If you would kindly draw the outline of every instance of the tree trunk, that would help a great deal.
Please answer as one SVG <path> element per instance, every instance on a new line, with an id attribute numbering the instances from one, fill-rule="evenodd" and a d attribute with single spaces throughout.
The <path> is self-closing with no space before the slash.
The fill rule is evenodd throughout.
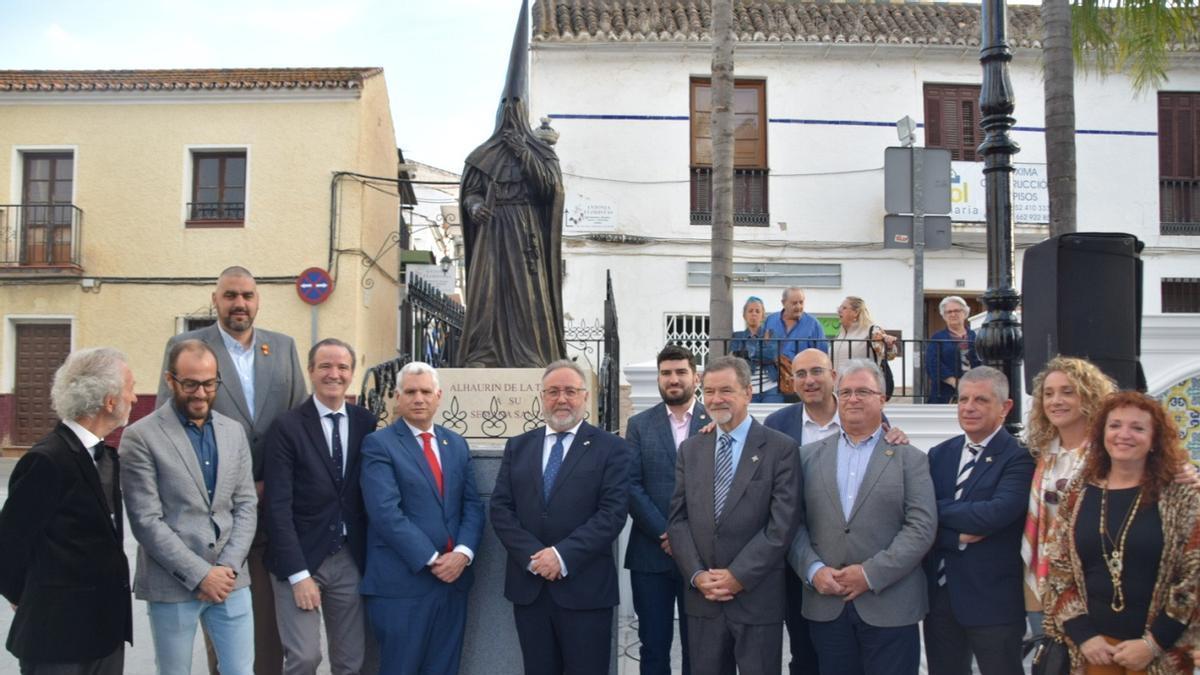
<path id="1" fill-rule="evenodd" d="M 712 36 L 713 46 L 711 88 L 712 93 L 711 110 L 713 163 L 712 170 L 712 198 L 710 308 L 709 336 L 710 340 L 710 357 L 726 354 L 728 343 L 716 340 L 731 338 L 733 317 L 732 294 L 734 113 L 734 69 L 733 0 L 712 0 Z"/>
<path id="2" fill-rule="evenodd" d="M 1070 0 L 1042 0 L 1041 13 L 1044 31 L 1043 53 L 1044 65 L 1045 127 L 1049 208 L 1049 236 L 1076 232 L 1077 183 L 1076 178 L 1074 90 L 1074 57 L 1072 49 L 1072 33 Z"/>

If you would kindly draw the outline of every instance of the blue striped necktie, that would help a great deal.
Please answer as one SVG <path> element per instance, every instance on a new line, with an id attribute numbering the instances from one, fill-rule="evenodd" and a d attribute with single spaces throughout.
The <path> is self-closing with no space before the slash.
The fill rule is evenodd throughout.
<path id="1" fill-rule="evenodd" d="M 564 450 L 563 440 L 569 434 L 566 432 L 553 433 L 556 439 L 553 445 L 546 465 L 543 472 L 543 488 L 545 501 L 548 502 L 555 480 L 563 462 Z"/>
<path id="2" fill-rule="evenodd" d="M 718 439 L 718 444 L 715 461 L 714 478 L 714 510 L 715 520 L 719 523 L 724 505 L 730 489 L 733 477 L 732 446 L 732 438 L 727 434 L 721 434 Z"/>

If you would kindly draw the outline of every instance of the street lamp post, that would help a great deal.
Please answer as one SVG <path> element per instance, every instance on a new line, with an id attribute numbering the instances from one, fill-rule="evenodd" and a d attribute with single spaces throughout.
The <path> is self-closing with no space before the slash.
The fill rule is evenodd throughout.
<path id="1" fill-rule="evenodd" d="M 988 364 L 1001 370 L 1007 376 L 1013 405 L 1004 424 L 1014 435 L 1021 430 L 1022 399 L 1020 370 L 1023 348 L 1022 328 L 1014 313 L 1021 300 L 1014 286 L 1015 256 L 1011 186 L 1013 170 L 1012 156 L 1019 151 L 1019 145 L 1011 138 L 1010 131 L 1013 126 L 1014 95 L 1009 73 L 1012 52 L 1007 40 L 1006 0 L 982 0 L 981 11 L 982 38 L 980 56 L 983 73 L 980 101 L 981 123 L 985 136 L 979 150 L 985 165 L 988 270 L 986 291 L 983 296 L 987 317 L 977 339 L 976 346 L 981 358 Z"/>

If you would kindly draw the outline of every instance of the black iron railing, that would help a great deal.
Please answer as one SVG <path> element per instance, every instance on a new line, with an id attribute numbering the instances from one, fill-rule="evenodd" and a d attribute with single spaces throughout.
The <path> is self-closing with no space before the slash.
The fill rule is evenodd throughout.
<path id="1" fill-rule="evenodd" d="M 28 204 L 8 205 L 0 204 L 0 264 L 7 266 L 80 266 L 81 234 L 83 211 L 72 204 Z"/>
<path id="2" fill-rule="evenodd" d="M 447 296 L 424 279 L 414 275 L 410 277 L 406 296 L 401 308 L 407 328 L 402 339 L 402 352 L 410 355 L 413 359 L 423 361 L 437 368 L 457 366 L 458 345 L 463 332 L 465 309 L 461 304 Z"/>
<path id="3" fill-rule="evenodd" d="M 956 365 L 960 343 L 954 340 L 896 340 L 892 347 L 886 350 L 887 358 L 881 358 L 885 351 L 878 341 L 863 339 L 829 339 L 822 341 L 835 370 L 849 358 L 868 358 L 879 364 L 886 363 L 892 374 L 894 385 L 893 398 L 912 403 L 928 402 L 932 388 L 931 384 L 954 376 L 959 372 Z M 751 364 L 754 392 L 766 391 L 779 383 L 778 355 L 781 349 L 795 350 L 795 340 L 776 338 L 762 338 L 740 339 L 727 338 L 715 340 L 724 345 L 726 352 L 746 359 Z M 917 382 L 911 379 L 914 355 L 919 355 L 922 365 L 922 375 Z M 952 360 L 942 353 L 953 354 Z M 782 375 L 788 377 L 786 370 Z"/>
<path id="4" fill-rule="evenodd" d="M 734 169 L 734 225 L 747 226 L 767 226 L 769 222 L 769 208 L 768 193 L 769 171 L 765 169 Z M 691 172 L 690 197 L 690 223 L 697 225 L 710 225 L 712 221 L 712 169 L 708 167 L 692 167 Z"/>
<path id="5" fill-rule="evenodd" d="M 245 202 L 196 202 L 188 204 L 188 220 L 195 222 L 213 221 L 224 222 L 244 222 Z"/>
<path id="6" fill-rule="evenodd" d="M 1160 179 L 1160 235 L 1187 235 L 1200 236 L 1200 179 L 1180 179 L 1174 180 Z"/>

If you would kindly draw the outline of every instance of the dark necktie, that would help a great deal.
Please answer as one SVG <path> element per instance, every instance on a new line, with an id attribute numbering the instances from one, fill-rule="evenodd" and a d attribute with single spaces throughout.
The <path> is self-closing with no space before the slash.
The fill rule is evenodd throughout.
<path id="1" fill-rule="evenodd" d="M 568 435 L 567 432 L 559 432 L 553 434 L 556 439 L 552 447 L 549 458 L 543 472 L 543 478 L 544 500 L 548 502 L 556 478 L 563 462 L 564 450 L 563 440 Z"/>
<path id="2" fill-rule="evenodd" d="M 332 422 L 331 448 L 333 461 L 336 468 L 336 482 L 340 485 L 344 475 L 344 459 L 342 443 L 340 432 L 340 423 L 341 413 L 330 413 L 326 415 Z"/>
<path id="3" fill-rule="evenodd" d="M 107 509 L 111 518 L 115 518 L 115 496 L 113 492 L 113 477 L 112 467 L 108 457 L 104 451 L 105 446 L 102 441 L 89 449 L 89 454 L 93 458 Z"/>
<path id="4" fill-rule="evenodd" d="M 730 489 L 733 477 L 732 446 L 732 438 L 727 434 L 721 434 L 718 439 L 718 446 L 715 459 L 714 480 L 714 510 L 715 520 L 719 523 L 724 505 Z"/>

